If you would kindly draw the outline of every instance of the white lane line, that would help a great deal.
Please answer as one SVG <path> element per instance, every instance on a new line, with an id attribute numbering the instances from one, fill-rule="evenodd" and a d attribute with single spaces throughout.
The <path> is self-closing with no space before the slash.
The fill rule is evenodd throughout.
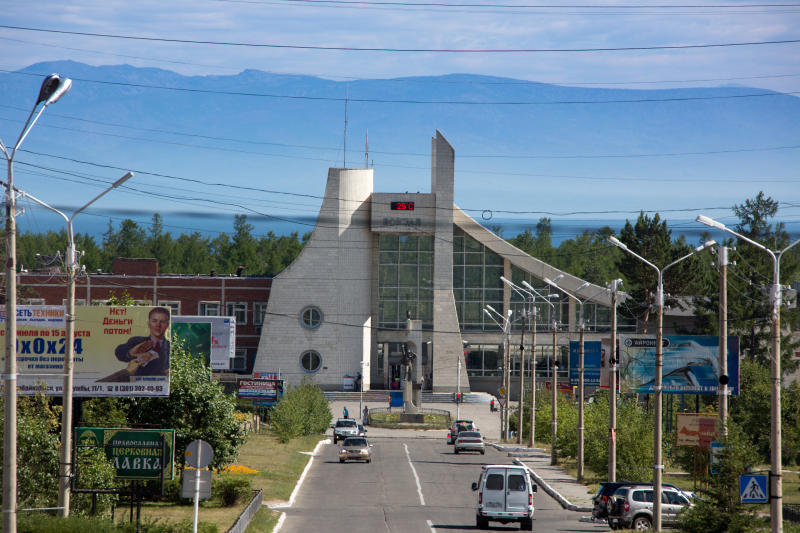
<path id="1" fill-rule="evenodd" d="M 292 507 L 303 481 L 313 462 L 314 458 L 318 453 L 319 449 L 322 445 L 330 444 L 330 439 L 323 439 L 317 443 L 299 479 L 291 495 L 288 503 L 288 507 Z M 273 530 L 273 533 L 277 533 L 281 528 L 284 523 L 286 518 L 286 512 L 282 512 Z M 308 452 L 300 452 L 304 454 Z"/>
<path id="2" fill-rule="evenodd" d="M 432 533 L 437 533 L 437 531 L 433 524 L 431 520 L 427 520 L 427 523 Z"/>
<path id="3" fill-rule="evenodd" d="M 407 456 L 408 460 L 410 466 L 416 482 L 419 497 L 420 501 L 420 504 L 424 506 L 425 502 L 421 487 L 421 484 L 416 470 L 411 460 L 409 451 L 407 446 L 408 445 L 404 443 L 405 452 Z"/>

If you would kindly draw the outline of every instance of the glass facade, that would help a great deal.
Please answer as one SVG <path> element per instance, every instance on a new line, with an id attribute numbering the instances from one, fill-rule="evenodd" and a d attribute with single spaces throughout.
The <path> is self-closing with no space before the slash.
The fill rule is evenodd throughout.
<path id="1" fill-rule="evenodd" d="M 421 320 L 423 329 L 433 329 L 433 291 L 432 287 L 433 267 L 433 237 L 429 235 L 410 235 L 382 234 L 379 238 L 378 293 L 378 328 L 404 329 L 407 310 L 412 319 Z"/>
<path id="2" fill-rule="evenodd" d="M 462 331 L 500 331 L 500 327 L 484 313 L 485 306 L 490 305 L 499 312 L 503 310 L 503 284 L 500 278 L 504 273 L 503 258 L 489 250 L 457 227 L 454 227 L 453 246 L 453 288 L 459 324 Z"/>

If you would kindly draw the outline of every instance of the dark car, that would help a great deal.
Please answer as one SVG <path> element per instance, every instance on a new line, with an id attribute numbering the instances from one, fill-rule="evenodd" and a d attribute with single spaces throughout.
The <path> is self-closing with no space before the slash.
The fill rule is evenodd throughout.
<path id="1" fill-rule="evenodd" d="M 592 500 L 593 504 L 592 519 L 607 519 L 610 511 L 614 503 L 613 496 L 617 489 L 626 485 L 646 485 L 649 483 L 634 482 L 623 480 L 622 481 L 606 482 L 601 482 L 598 491 Z M 665 487 L 678 488 L 673 485 L 669 484 L 661 484 Z"/>

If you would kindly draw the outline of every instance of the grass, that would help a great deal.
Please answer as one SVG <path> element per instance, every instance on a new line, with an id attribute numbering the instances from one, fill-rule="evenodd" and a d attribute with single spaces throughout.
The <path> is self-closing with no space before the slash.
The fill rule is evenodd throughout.
<path id="1" fill-rule="evenodd" d="M 309 460 L 309 456 L 297 452 L 312 451 L 323 435 L 296 438 L 284 445 L 268 432 L 251 433 L 247 443 L 242 447 L 237 463 L 260 472 L 246 476 L 251 480 L 253 489 L 263 489 L 263 502 L 288 500 L 302 471 Z M 222 507 L 218 501 L 210 500 L 200 502 L 199 521 L 216 524 L 219 531 L 226 531 L 231 527 L 248 503 L 249 499 L 231 507 Z M 176 522 L 192 518 L 193 508 L 192 504 L 182 505 L 163 503 L 145 503 L 142 507 L 142 520 L 158 518 L 163 521 Z M 253 533 L 258 533 L 271 531 L 279 515 L 264 507 L 258 513 L 247 530 Z M 215 472 L 212 478 L 217 479 L 221 475 Z M 118 513 L 125 512 L 119 508 Z"/>

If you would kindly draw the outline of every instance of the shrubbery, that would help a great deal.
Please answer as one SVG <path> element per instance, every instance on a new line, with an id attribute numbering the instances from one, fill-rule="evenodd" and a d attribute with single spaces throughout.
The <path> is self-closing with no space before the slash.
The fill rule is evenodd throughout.
<path id="1" fill-rule="evenodd" d="M 20 514 L 17 523 L 17 533 L 84 533 L 88 531 L 95 533 L 137 533 L 136 523 L 122 522 L 115 522 L 105 519 L 70 516 L 67 519 L 39 513 Z M 143 533 L 190 533 L 194 529 L 191 519 L 175 523 L 169 523 L 157 520 L 155 521 L 143 521 L 139 530 Z M 201 533 L 218 533 L 218 528 L 214 523 L 200 522 L 197 529 Z"/>
<path id="2" fill-rule="evenodd" d="M 328 402 L 319 387 L 304 381 L 300 386 L 289 389 L 281 400 L 272 410 L 270 414 L 271 428 L 280 441 L 285 443 L 296 437 L 316 434 L 325 432 L 331 423 L 332 417 Z"/>
<path id="3" fill-rule="evenodd" d="M 250 479 L 244 476 L 226 475 L 222 475 L 216 480 L 212 486 L 212 497 L 218 499 L 221 503 L 223 507 L 229 507 L 235 505 L 240 502 L 252 497 L 252 484 Z"/>

